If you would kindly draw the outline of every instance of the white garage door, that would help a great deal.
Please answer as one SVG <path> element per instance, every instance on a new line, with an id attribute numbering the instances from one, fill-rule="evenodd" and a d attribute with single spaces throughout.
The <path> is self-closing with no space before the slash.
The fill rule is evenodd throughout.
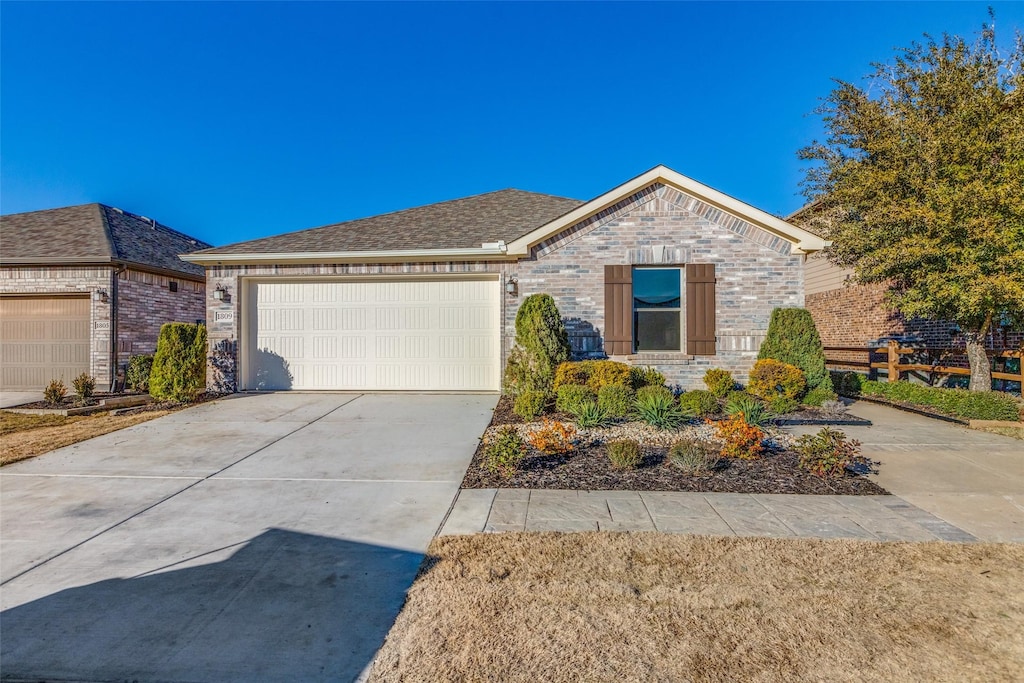
<path id="1" fill-rule="evenodd" d="M 8 391 L 42 391 L 52 379 L 62 379 L 69 388 L 73 379 L 90 368 L 90 300 L 82 297 L 24 297 L 0 296 L 0 387 Z"/>
<path id="2" fill-rule="evenodd" d="M 243 351 L 248 357 L 243 385 L 248 389 L 493 391 L 500 388 L 500 349 L 499 330 L 500 286 L 498 280 L 411 280 L 355 281 L 250 282 L 247 289 L 249 342 Z"/>

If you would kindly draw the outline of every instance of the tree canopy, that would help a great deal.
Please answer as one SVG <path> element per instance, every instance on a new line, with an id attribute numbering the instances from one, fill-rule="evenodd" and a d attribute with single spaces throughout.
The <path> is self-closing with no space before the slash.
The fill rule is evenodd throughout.
<path id="1" fill-rule="evenodd" d="M 799 151 L 799 157 L 814 163 L 807 169 L 803 189 L 813 204 L 808 225 L 834 242 L 828 254 L 831 261 L 854 269 L 859 282 L 889 282 L 891 301 L 904 315 L 944 319 L 959 323 L 970 346 L 980 344 L 993 321 L 1024 325 L 1024 91 L 1024 41 L 1018 33 L 1009 52 L 1000 53 L 993 25 L 988 24 L 973 45 L 956 36 L 931 37 L 900 50 L 891 63 L 875 64 L 865 88 L 841 80 L 820 107 L 828 137 Z"/>

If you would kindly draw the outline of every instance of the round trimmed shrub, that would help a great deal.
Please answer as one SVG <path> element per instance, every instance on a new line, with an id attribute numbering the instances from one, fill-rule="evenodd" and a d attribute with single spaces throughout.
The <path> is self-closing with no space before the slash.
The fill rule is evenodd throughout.
<path id="1" fill-rule="evenodd" d="M 593 390 L 586 386 L 576 385 L 563 385 L 556 391 L 556 409 L 561 412 L 570 413 L 576 412 L 583 403 L 596 403 L 598 397 Z"/>
<path id="2" fill-rule="evenodd" d="M 736 383 L 730 372 L 716 368 L 711 368 L 705 374 L 703 380 L 709 391 L 719 398 L 725 398 L 736 387 Z"/>
<path id="3" fill-rule="evenodd" d="M 665 376 L 655 368 L 647 366 L 643 367 L 637 366 L 630 367 L 629 382 L 634 391 L 646 386 L 663 386 L 666 381 Z"/>
<path id="4" fill-rule="evenodd" d="M 768 409 L 775 415 L 785 415 L 796 411 L 800 408 L 800 403 L 794 399 L 786 397 L 777 397 L 767 401 Z"/>
<path id="5" fill-rule="evenodd" d="M 680 406 L 686 414 L 696 417 L 704 417 L 718 413 L 721 409 L 717 398 L 711 391 L 699 390 L 693 390 L 683 393 L 679 398 Z"/>
<path id="6" fill-rule="evenodd" d="M 819 386 L 806 394 L 802 400 L 805 405 L 821 407 L 826 401 L 835 401 L 839 396 L 831 389 L 823 386 Z"/>
<path id="7" fill-rule="evenodd" d="M 525 391 L 515 398 L 513 412 L 528 422 L 543 413 L 548 399 L 548 395 L 540 391 Z"/>
<path id="8" fill-rule="evenodd" d="M 626 418 L 632 411 L 634 399 L 634 394 L 628 387 L 612 384 L 604 386 L 598 391 L 597 400 L 597 404 L 609 417 L 616 418 Z"/>
<path id="9" fill-rule="evenodd" d="M 608 360 L 583 361 L 587 368 L 587 385 L 595 391 L 599 391 L 603 386 L 628 386 L 630 378 L 630 367 L 624 363 Z"/>
<path id="10" fill-rule="evenodd" d="M 558 365 L 553 382 L 553 387 L 556 392 L 561 386 L 568 385 L 587 385 L 587 370 L 583 362 L 566 361 Z"/>
<path id="11" fill-rule="evenodd" d="M 781 397 L 797 400 L 803 395 L 807 386 L 803 372 L 798 367 L 773 359 L 764 359 L 756 362 L 750 373 L 748 388 L 749 392 L 767 401 Z"/>

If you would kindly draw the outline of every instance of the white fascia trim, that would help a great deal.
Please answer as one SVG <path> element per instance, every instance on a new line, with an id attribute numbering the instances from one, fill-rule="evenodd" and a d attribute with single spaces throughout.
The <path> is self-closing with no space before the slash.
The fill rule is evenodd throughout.
<path id="1" fill-rule="evenodd" d="M 507 256 L 507 249 L 503 243 L 493 243 L 481 248 L 457 249 L 388 250 L 341 252 L 300 252 L 266 253 L 210 254 L 190 254 L 180 255 L 183 260 L 205 266 L 253 263 L 317 263 L 321 264 L 363 262 L 394 262 L 423 261 L 427 262 L 450 261 L 499 260 Z"/>
<path id="2" fill-rule="evenodd" d="M 519 256 L 528 255 L 532 246 L 589 217 L 654 183 L 659 182 L 672 186 L 706 203 L 779 236 L 793 244 L 795 253 L 808 253 L 821 250 L 830 244 L 818 236 L 687 177 L 660 164 L 647 172 L 619 186 L 508 244 L 508 254 Z"/>

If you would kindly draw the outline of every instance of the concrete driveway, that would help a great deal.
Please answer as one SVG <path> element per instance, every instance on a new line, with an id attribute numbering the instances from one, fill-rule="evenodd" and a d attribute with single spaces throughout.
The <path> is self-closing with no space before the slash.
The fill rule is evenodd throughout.
<path id="1" fill-rule="evenodd" d="M 398 612 L 428 544 L 446 514 L 497 398 L 492 395 L 281 394 L 238 397 L 203 405 L 4 468 L 0 474 L 0 593 L 0 675 L 4 679 L 215 681 L 290 680 L 355 680 L 366 669 Z"/>

